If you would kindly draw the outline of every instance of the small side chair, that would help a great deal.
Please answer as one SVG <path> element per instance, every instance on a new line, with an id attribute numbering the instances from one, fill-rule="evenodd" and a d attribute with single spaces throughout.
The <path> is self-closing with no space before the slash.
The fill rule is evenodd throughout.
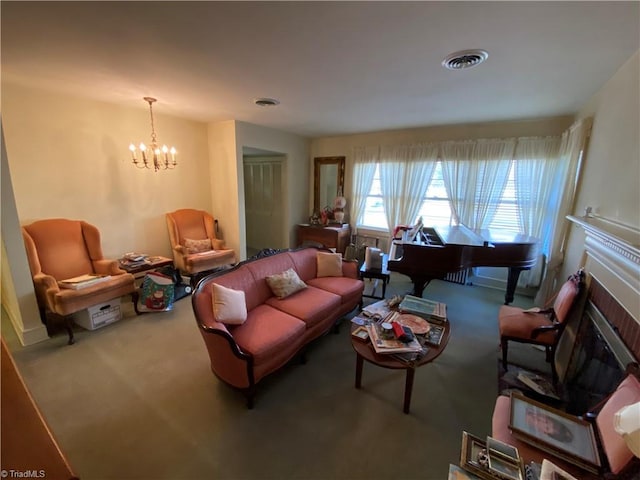
<path id="1" fill-rule="evenodd" d="M 99 229 L 85 221 L 57 218 L 37 221 L 21 227 L 41 318 L 47 329 L 48 335 L 52 335 L 51 317 L 62 317 L 69 336 L 68 344 L 74 343 L 71 314 L 125 295 L 131 294 L 135 305 L 137 294 L 132 275 L 119 268 L 118 261 L 103 258 Z M 109 275 L 108 279 L 81 289 L 60 288 L 59 281 L 87 274 Z"/>
<path id="2" fill-rule="evenodd" d="M 580 269 L 566 280 L 554 298 L 552 306 L 542 309 L 531 309 L 527 310 L 517 307 L 506 305 L 500 307 L 498 317 L 503 368 L 507 370 L 508 341 L 539 345 L 545 347 L 546 361 L 551 363 L 554 383 L 557 377 L 553 360 L 556 345 L 563 330 L 567 319 L 571 313 L 581 292 L 584 288 L 585 276 L 584 270 Z"/>

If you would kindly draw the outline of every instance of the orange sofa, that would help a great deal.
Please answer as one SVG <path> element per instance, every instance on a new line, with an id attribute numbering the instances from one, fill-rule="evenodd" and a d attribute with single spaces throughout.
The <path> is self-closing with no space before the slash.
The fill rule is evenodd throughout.
<path id="1" fill-rule="evenodd" d="M 326 333 L 346 314 L 362 303 L 364 284 L 358 277 L 358 266 L 356 262 L 339 260 L 341 271 L 331 274 L 335 276 L 318 276 L 326 273 L 318 258 L 333 255 L 326 249 L 311 247 L 277 252 L 270 255 L 242 262 L 232 269 L 211 274 L 200 281 L 192 295 L 192 304 L 196 320 L 208 351 L 212 371 L 220 380 L 242 391 L 247 398 L 248 407 L 252 408 L 257 384 L 261 379 L 282 367 L 305 347 L 308 343 Z M 302 289 L 283 298 L 275 296 L 268 280 L 291 268 L 304 283 Z M 220 312 L 218 299 L 221 290 L 245 298 L 228 302 L 231 307 L 242 310 L 244 321 L 240 324 L 230 324 L 230 316 Z"/>

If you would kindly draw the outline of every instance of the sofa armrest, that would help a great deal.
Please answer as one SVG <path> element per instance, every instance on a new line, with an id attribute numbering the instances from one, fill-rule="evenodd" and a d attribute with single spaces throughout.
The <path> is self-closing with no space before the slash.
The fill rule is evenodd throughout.
<path id="1" fill-rule="evenodd" d="M 216 375 L 226 382 L 235 387 L 244 389 L 251 388 L 254 384 L 253 371 L 253 357 L 243 352 L 239 347 L 232 336 L 223 324 L 217 322 L 215 327 L 207 326 L 199 323 L 200 330 L 209 354 L 211 369 Z"/>
<path id="2" fill-rule="evenodd" d="M 344 260 L 343 258 L 342 264 L 342 268 L 343 276 L 350 278 L 358 279 L 358 262 L 355 260 Z"/>
<path id="3" fill-rule="evenodd" d="M 177 253 L 178 255 L 183 256 L 187 253 L 185 247 L 181 245 L 175 245 L 177 246 L 173 247 L 173 251 Z"/>

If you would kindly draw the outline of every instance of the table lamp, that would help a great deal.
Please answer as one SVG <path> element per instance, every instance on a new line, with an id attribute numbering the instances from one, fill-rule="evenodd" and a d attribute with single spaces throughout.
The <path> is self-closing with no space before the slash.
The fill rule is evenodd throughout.
<path id="1" fill-rule="evenodd" d="M 621 408 L 614 416 L 614 428 L 616 432 L 620 434 L 631 451 L 635 456 L 640 458 L 640 402 L 638 402 Z"/>

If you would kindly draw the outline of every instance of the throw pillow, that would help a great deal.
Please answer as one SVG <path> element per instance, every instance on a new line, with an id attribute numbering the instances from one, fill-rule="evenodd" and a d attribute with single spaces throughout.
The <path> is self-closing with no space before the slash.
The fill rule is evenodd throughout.
<path id="1" fill-rule="evenodd" d="M 185 238 L 185 245 L 184 245 L 187 250 L 189 254 L 199 253 L 207 251 L 211 251 L 212 247 L 210 239 L 195 240 L 193 239 Z"/>
<path id="2" fill-rule="evenodd" d="M 342 257 L 340 253 L 335 253 L 317 252 L 317 277 L 339 277 L 343 276 L 342 269 Z"/>
<path id="3" fill-rule="evenodd" d="M 222 323 L 230 325 L 239 325 L 245 322 L 247 318 L 247 312 L 244 291 L 236 290 L 214 283 L 212 295 L 213 311 L 216 320 Z"/>
<path id="4" fill-rule="evenodd" d="M 277 274 L 266 277 L 266 281 L 272 292 L 275 296 L 282 299 L 294 293 L 307 287 L 307 286 L 299 277 L 293 269 L 289 269 L 281 274 Z"/>

